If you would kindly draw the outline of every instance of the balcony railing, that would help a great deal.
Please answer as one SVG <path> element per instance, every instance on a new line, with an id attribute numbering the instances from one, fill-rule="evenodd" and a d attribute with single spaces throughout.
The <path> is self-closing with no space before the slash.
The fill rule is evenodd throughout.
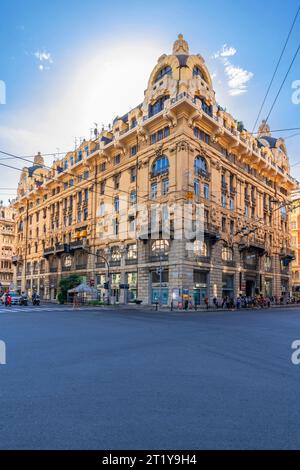
<path id="1" fill-rule="evenodd" d="M 79 263 L 81 264 L 76 264 L 76 270 L 82 270 L 86 269 L 87 265 L 86 263 Z"/>
<path id="2" fill-rule="evenodd" d="M 157 262 L 164 261 L 168 261 L 168 254 L 161 254 L 153 255 L 153 254 L 149 256 L 150 263 L 151 262 Z"/>

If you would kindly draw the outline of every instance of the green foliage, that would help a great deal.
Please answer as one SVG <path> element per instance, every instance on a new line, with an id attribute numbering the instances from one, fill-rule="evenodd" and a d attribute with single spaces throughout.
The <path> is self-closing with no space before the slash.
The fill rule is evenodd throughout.
<path id="1" fill-rule="evenodd" d="M 57 299 L 60 304 L 64 304 L 65 301 L 63 293 L 60 291 L 57 296 Z"/>
<path id="2" fill-rule="evenodd" d="M 68 290 L 73 288 L 77 286 L 81 283 L 81 277 L 75 274 L 64 278 L 60 280 L 59 287 L 59 292 L 57 297 L 59 302 L 63 303 L 67 300 L 67 296 Z"/>
<path id="3" fill-rule="evenodd" d="M 86 304 L 93 306 L 97 306 L 104 305 L 104 302 L 99 300 L 91 300 Z"/>

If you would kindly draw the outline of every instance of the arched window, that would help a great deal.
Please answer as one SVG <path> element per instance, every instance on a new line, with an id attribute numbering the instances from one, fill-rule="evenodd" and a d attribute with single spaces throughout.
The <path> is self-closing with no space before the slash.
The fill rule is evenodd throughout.
<path id="1" fill-rule="evenodd" d="M 194 256 L 197 257 L 208 257 L 208 246 L 206 242 L 201 240 L 195 240 L 194 243 Z"/>
<path id="2" fill-rule="evenodd" d="M 194 66 L 193 71 L 193 75 L 194 77 L 198 76 L 205 81 L 206 81 L 206 79 L 202 71 L 198 66 Z"/>
<path id="3" fill-rule="evenodd" d="M 168 255 L 169 251 L 169 241 L 167 240 L 155 240 L 152 244 L 151 249 L 152 255 L 157 256 L 164 255 Z"/>
<path id="4" fill-rule="evenodd" d="M 169 162 L 168 158 L 164 155 L 155 160 L 155 161 L 152 166 L 152 176 L 155 176 L 163 174 L 168 172 L 169 170 Z"/>
<path id="5" fill-rule="evenodd" d="M 170 66 L 166 66 L 162 68 L 161 68 L 155 78 L 154 83 L 155 83 L 161 79 L 166 75 L 172 75 L 172 68 Z"/>
<path id="6" fill-rule="evenodd" d="M 205 158 L 199 155 L 197 156 L 196 157 L 194 163 L 194 170 L 196 175 L 200 175 L 207 176 L 208 174 L 208 170 L 207 163 Z"/>
<path id="7" fill-rule="evenodd" d="M 149 106 L 149 117 L 153 116 L 158 113 L 164 109 L 164 102 L 169 99 L 169 95 L 165 95 L 161 97 L 160 97 L 156 102 L 150 105 Z"/>
<path id="8" fill-rule="evenodd" d="M 233 252 L 232 248 L 228 247 L 229 246 L 224 246 L 222 249 L 222 260 L 225 261 L 233 261 Z"/>

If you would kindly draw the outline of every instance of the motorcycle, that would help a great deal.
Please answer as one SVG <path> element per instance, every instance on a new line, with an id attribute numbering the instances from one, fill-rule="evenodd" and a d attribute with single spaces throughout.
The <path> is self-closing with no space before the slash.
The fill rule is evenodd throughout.
<path id="1" fill-rule="evenodd" d="M 36 296 L 36 297 L 32 299 L 32 304 L 35 306 L 39 306 L 40 304 L 40 300 L 39 296 Z"/>
<path id="2" fill-rule="evenodd" d="M 22 296 L 20 300 L 20 305 L 25 306 L 29 305 L 28 304 L 28 300 L 27 296 Z"/>

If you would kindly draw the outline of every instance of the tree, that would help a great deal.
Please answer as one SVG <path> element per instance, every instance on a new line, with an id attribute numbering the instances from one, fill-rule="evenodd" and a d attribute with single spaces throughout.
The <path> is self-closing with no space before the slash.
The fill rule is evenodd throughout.
<path id="1" fill-rule="evenodd" d="M 58 300 L 60 303 L 64 303 L 67 299 L 68 290 L 72 289 L 80 284 L 82 280 L 80 276 L 75 274 L 64 278 L 60 280 L 59 287 Z"/>

